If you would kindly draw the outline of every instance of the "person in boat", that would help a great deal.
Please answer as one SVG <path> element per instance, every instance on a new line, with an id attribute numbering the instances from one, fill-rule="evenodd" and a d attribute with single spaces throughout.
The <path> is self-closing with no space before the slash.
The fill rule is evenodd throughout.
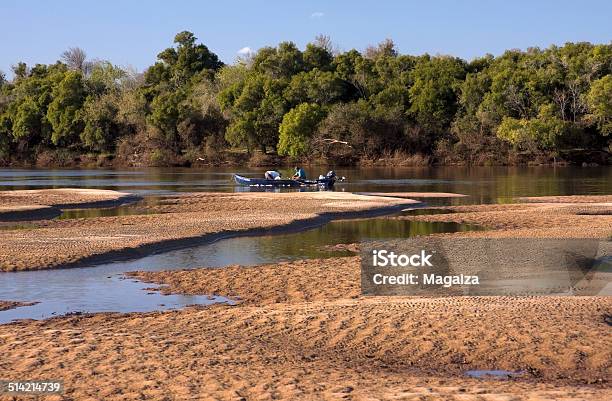
<path id="1" fill-rule="evenodd" d="M 292 179 L 297 180 L 305 180 L 306 178 L 306 174 L 303 168 L 298 166 L 297 165 L 294 169 L 294 174 L 292 177 Z"/>
<path id="2" fill-rule="evenodd" d="M 321 175 L 319 176 L 319 180 L 326 180 L 335 182 L 337 178 L 335 171 L 331 170 L 329 171 L 328 171 L 326 175 Z"/>
<path id="3" fill-rule="evenodd" d="M 267 180 L 278 180 L 282 179 L 282 177 L 281 173 L 275 170 L 268 170 L 270 171 L 266 171 L 264 175 Z"/>

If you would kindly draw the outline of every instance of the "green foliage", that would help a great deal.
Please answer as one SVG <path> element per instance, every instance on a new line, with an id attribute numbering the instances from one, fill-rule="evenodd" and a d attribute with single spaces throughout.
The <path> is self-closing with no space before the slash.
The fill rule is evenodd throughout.
<path id="1" fill-rule="evenodd" d="M 245 146 L 250 150 L 258 146 L 264 150 L 268 146 L 276 147 L 278 139 L 278 127 L 287 109 L 287 103 L 283 95 L 286 85 L 286 81 L 273 78 L 264 74 L 253 71 L 243 77 L 240 81 L 233 84 L 219 94 L 219 100 L 222 108 L 230 117 L 230 123 L 226 135 L 227 141 L 234 146 Z"/>
<path id="2" fill-rule="evenodd" d="M 309 142 L 315 131 L 319 123 L 324 116 L 324 112 L 318 104 L 308 103 L 302 103 L 285 114 L 279 128 L 280 136 L 278 146 L 278 152 L 280 155 L 301 156 L 305 154 L 309 149 Z"/>
<path id="3" fill-rule="evenodd" d="M 371 133 L 371 111 L 367 102 L 362 100 L 358 102 L 344 104 L 340 103 L 332 107 L 327 116 L 320 125 L 319 130 L 319 136 L 322 140 L 328 138 L 339 141 L 349 143 L 351 147 L 355 149 L 358 154 L 368 154 L 369 150 L 368 138 L 375 138 Z M 341 146 L 339 150 L 335 146 L 331 151 L 339 151 L 346 150 Z"/>
<path id="4" fill-rule="evenodd" d="M 303 55 L 302 53 L 293 42 L 281 42 L 276 49 L 268 47 L 260 50 L 253 59 L 253 69 L 274 78 L 289 78 L 305 69 Z"/>
<path id="5" fill-rule="evenodd" d="M 115 140 L 119 135 L 121 129 L 117 119 L 118 107 L 117 95 L 111 93 L 98 97 L 90 96 L 87 98 L 83 107 L 83 119 L 85 126 L 83 131 L 80 135 L 83 145 L 91 150 L 102 152 L 112 150 L 115 145 Z"/>
<path id="6" fill-rule="evenodd" d="M 233 121 L 229 126 L 226 132 L 225 138 L 232 146 L 239 146 L 243 145 L 250 149 L 252 148 L 255 142 L 256 135 L 255 134 L 256 130 L 255 117 L 254 113 L 244 113 L 241 119 Z"/>
<path id="7" fill-rule="evenodd" d="M 20 62 L 13 66 L 12 67 L 13 72 L 15 75 L 16 79 L 22 79 L 28 76 L 28 71 L 27 66 L 25 62 Z"/>
<path id="8" fill-rule="evenodd" d="M 334 103 L 340 101 L 345 95 L 346 88 L 343 83 L 334 73 L 320 70 L 316 68 L 308 72 L 304 72 L 294 75 L 283 96 L 292 104 L 297 104 L 305 102 L 312 102 L 324 105 Z"/>
<path id="9" fill-rule="evenodd" d="M 363 58 L 359 51 L 354 50 L 338 55 L 334 60 L 334 67 L 339 78 L 351 86 L 352 92 L 352 98 L 367 98 L 371 92 L 371 86 L 374 81 L 373 70 L 373 62 Z"/>
<path id="10" fill-rule="evenodd" d="M 5 160 L 9 158 L 10 152 L 11 142 L 11 138 L 4 131 L 0 131 L 0 160 Z"/>
<path id="11" fill-rule="evenodd" d="M 466 74 L 465 62 L 457 58 L 445 57 L 425 57 L 417 62 L 412 73 L 413 84 L 409 91 L 411 105 L 409 110 L 419 125 L 428 130 L 438 132 L 448 128 L 456 112 L 457 106 L 457 99 L 461 84 Z"/>
<path id="12" fill-rule="evenodd" d="M 353 149 L 357 156 L 371 158 L 378 157 L 388 151 L 403 150 L 408 147 L 405 132 L 406 128 L 402 111 L 394 109 L 375 108 L 368 102 L 363 99 L 353 103 L 334 105 L 319 127 L 318 139 L 323 143 L 327 138 L 348 143 L 339 149 L 337 144 L 335 149 L 330 149 L 331 153 L 341 150 Z"/>
<path id="13" fill-rule="evenodd" d="M 43 116 L 43 114 L 38 104 L 31 98 L 26 98 L 17 108 L 13 121 L 12 132 L 15 139 L 27 139 L 32 136 L 34 136 L 41 131 L 41 123 Z"/>
<path id="14" fill-rule="evenodd" d="M 197 38 L 190 32 L 184 31 L 177 34 L 174 39 L 176 46 L 168 48 L 158 54 L 159 62 L 151 69 L 147 70 L 146 77 L 147 83 L 156 84 L 160 84 L 168 81 L 175 86 L 179 86 L 185 84 L 196 75 L 206 70 L 215 71 L 222 67 L 223 63 L 218 59 L 217 55 L 213 53 L 204 44 L 196 44 Z"/>
<path id="15" fill-rule="evenodd" d="M 181 103 L 185 98 L 184 93 L 178 91 L 173 92 L 165 92 L 154 98 L 150 106 L 151 113 L 148 117 L 148 121 L 164 133 L 164 134 L 170 141 L 173 140 L 177 130 L 177 125 L 179 120 L 181 108 Z"/>
<path id="16" fill-rule="evenodd" d="M 88 92 L 92 94 L 101 95 L 107 92 L 114 92 L 120 90 L 121 82 L 127 75 L 127 72 L 109 62 L 104 61 L 93 64 L 92 68 L 86 83 L 88 88 Z"/>
<path id="17" fill-rule="evenodd" d="M 566 124 L 554 115 L 553 109 L 553 105 L 543 105 L 537 118 L 528 119 L 517 119 L 510 117 L 504 117 L 497 130 L 498 137 L 509 142 L 516 147 L 524 149 L 529 148 L 532 143 L 540 149 L 553 149 L 559 137 L 563 134 L 566 129 Z"/>
<path id="18" fill-rule="evenodd" d="M 612 132 L 612 75 L 607 75 L 592 83 L 591 88 L 587 96 L 587 100 L 590 113 L 588 116 L 591 120 L 595 122 L 602 135 L 607 136 Z"/>
<path id="19" fill-rule="evenodd" d="M 22 62 L 13 66 L 14 77 L 9 80 L 0 72 L 0 163 L 12 159 L 26 159 L 41 153 L 116 152 L 139 162 L 166 165 L 214 154 L 216 161 L 227 146 L 298 156 L 316 152 L 334 160 L 378 160 L 392 155 L 440 162 L 489 164 L 510 162 L 523 154 L 533 158 L 563 153 L 563 149 L 609 150 L 612 127 L 612 44 L 569 43 L 544 49 L 510 50 L 498 57 L 487 55 L 469 62 L 449 56 L 400 55 L 390 39 L 363 51 L 337 52 L 328 37 L 319 36 L 302 51 L 293 42 L 283 42 L 274 47 L 264 47 L 252 56 L 227 66 L 189 31 L 176 34 L 173 45 L 158 53 L 157 62 L 140 75 L 105 61 L 86 62 L 84 50 L 69 49 L 56 64 L 29 66 Z"/>
<path id="20" fill-rule="evenodd" d="M 75 142 L 74 138 L 78 138 L 83 129 L 82 108 L 85 98 L 85 90 L 82 79 L 81 73 L 76 71 L 71 71 L 66 73 L 65 77 L 53 90 L 53 100 L 49 105 L 47 112 L 47 117 L 52 127 L 53 131 L 51 138 L 52 143 L 56 145 L 66 146 Z"/>
<path id="21" fill-rule="evenodd" d="M 333 57 L 329 50 L 316 44 L 308 43 L 303 54 L 303 58 L 304 62 L 306 68 L 310 70 L 315 68 L 321 70 L 328 70 L 332 68 Z"/>

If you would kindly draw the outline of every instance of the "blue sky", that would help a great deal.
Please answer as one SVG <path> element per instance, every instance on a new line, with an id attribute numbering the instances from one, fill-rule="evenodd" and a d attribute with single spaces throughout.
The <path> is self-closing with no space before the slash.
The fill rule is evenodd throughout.
<path id="1" fill-rule="evenodd" d="M 359 1 L 240 1 L 234 0 L 216 1 L 149 1 L 109 0 L 94 2 L 77 1 L 1 0 L 0 5 L 0 70 L 10 74 L 10 66 L 18 61 L 53 63 L 66 48 L 77 46 L 85 49 L 90 58 L 106 59 L 121 66 L 131 65 L 140 71 L 152 64 L 158 52 L 171 45 L 174 35 L 181 30 L 190 30 L 225 62 L 233 63 L 239 50 L 246 47 L 253 50 L 285 40 L 295 41 L 301 48 L 318 34 L 328 34 L 342 50 L 361 49 L 391 37 L 402 54 L 450 54 L 469 59 L 486 53 L 499 54 L 508 48 L 546 47 L 571 41 L 588 41 L 608 44 L 612 39 L 612 1 L 486 0 Z"/>

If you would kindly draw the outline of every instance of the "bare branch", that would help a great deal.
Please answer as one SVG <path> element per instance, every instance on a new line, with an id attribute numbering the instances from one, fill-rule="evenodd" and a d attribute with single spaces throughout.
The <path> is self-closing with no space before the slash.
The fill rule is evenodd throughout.
<path id="1" fill-rule="evenodd" d="M 72 70 L 80 71 L 85 74 L 88 73 L 91 68 L 91 63 L 86 62 L 86 53 L 83 49 L 76 47 L 70 48 L 62 53 L 61 57 L 65 64 Z"/>

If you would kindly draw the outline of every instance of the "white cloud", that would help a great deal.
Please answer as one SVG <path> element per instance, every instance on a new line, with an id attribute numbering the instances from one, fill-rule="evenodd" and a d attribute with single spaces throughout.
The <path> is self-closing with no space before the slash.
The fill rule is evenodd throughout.
<path id="1" fill-rule="evenodd" d="M 325 14 L 322 12 L 316 12 L 312 13 L 310 17 L 313 18 L 320 18 L 324 17 Z"/>
<path id="2" fill-rule="evenodd" d="M 237 51 L 237 54 L 242 55 L 242 56 L 252 54 L 253 52 L 251 48 L 247 46 L 242 48 Z"/>

